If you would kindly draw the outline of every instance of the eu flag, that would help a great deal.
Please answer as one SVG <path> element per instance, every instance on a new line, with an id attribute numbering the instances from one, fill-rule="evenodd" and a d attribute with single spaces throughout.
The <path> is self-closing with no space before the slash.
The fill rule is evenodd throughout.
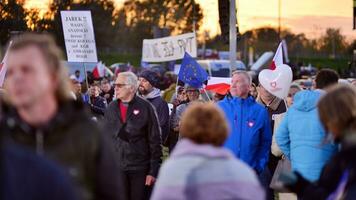
<path id="1" fill-rule="evenodd" d="M 196 62 L 194 58 L 192 58 L 186 51 L 183 59 L 182 62 L 178 76 L 178 79 L 187 84 L 193 87 L 198 88 L 202 87 L 203 83 L 207 80 L 208 80 L 208 75 L 206 71 Z"/>

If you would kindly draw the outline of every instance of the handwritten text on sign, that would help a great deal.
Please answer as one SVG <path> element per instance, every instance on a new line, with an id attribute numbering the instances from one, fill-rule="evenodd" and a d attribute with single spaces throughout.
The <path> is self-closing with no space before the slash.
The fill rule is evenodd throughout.
<path id="1" fill-rule="evenodd" d="M 156 39 L 147 39 L 143 40 L 142 59 L 145 62 L 160 62 L 176 60 L 184 58 L 184 53 L 187 52 L 193 57 L 197 57 L 197 50 L 196 37 L 194 33 L 189 33 L 181 35 Z"/>
<path id="2" fill-rule="evenodd" d="M 95 39 L 92 20 L 90 11 L 61 11 L 61 16 L 63 28 L 66 49 L 68 60 L 68 62 L 97 62 L 97 55 L 96 48 Z"/>

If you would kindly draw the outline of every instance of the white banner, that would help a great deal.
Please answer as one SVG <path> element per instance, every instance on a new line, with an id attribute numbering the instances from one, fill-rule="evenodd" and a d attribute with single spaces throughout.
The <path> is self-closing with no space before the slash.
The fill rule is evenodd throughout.
<path id="1" fill-rule="evenodd" d="M 146 62 L 162 62 L 182 59 L 185 52 L 189 53 L 192 57 L 197 57 L 197 45 L 195 33 L 188 33 L 176 36 L 166 37 L 155 39 L 144 39 L 143 42 L 142 56 L 142 60 Z"/>
<path id="2" fill-rule="evenodd" d="M 98 62 L 93 25 L 90 11 L 61 11 L 61 16 L 64 36 L 68 62 Z"/>

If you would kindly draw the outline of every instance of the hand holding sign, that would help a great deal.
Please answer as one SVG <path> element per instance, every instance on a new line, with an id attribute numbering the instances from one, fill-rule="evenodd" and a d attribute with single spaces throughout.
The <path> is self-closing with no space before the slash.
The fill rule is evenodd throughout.
<path id="1" fill-rule="evenodd" d="M 291 68 L 287 65 L 285 64 L 281 64 L 283 65 L 279 65 L 273 70 L 268 69 L 262 70 L 259 74 L 259 81 L 262 86 L 268 91 L 272 94 L 282 99 L 286 97 L 287 97 L 290 86 L 292 82 L 292 72 Z"/>

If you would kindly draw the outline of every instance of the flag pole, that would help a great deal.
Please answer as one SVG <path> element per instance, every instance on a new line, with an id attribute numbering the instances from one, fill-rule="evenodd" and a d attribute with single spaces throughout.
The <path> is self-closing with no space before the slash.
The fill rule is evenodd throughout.
<path id="1" fill-rule="evenodd" d="M 212 101 L 207 92 L 205 89 L 205 88 L 202 89 L 204 90 L 206 97 L 207 95 L 208 100 L 211 101 Z"/>
<path id="2" fill-rule="evenodd" d="M 86 83 L 87 89 L 87 93 L 89 98 L 88 99 L 88 103 L 91 104 L 90 96 L 89 91 L 89 86 L 87 72 L 86 66 L 84 61 L 83 64 L 84 69 L 85 73 L 84 71 Z"/>

